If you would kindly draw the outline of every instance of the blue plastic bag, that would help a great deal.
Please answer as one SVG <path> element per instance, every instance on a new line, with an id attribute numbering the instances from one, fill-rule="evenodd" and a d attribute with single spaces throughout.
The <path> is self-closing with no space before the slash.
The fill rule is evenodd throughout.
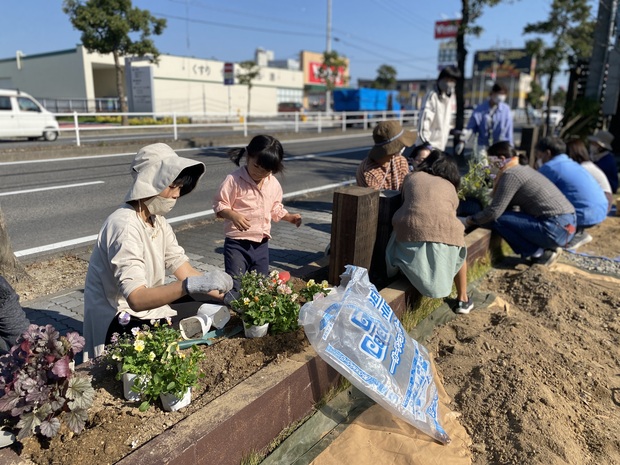
<path id="1" fill-rule="evenodd" d="M 438 395 L 432 372 L 430 358 L 427 349 L 409 336 L 390 307 L 370 281 L 366 269 L 349 265 L 341 278 L 341 285 L 324 297 L 305 304 L 300 310 L 299 323 L 303 328 L 312 346 L 322 358 L 355 386 L 376 402 L 400 418 L 442 443 L 447 444 L 451 440 L 438 421 Z"/>

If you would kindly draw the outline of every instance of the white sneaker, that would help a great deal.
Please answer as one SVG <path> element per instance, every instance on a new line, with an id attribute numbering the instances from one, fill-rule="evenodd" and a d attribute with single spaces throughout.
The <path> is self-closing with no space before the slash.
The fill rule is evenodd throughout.
<path id="1" fill-rule="evenodd" d="M 567 244 L 566 249 L 571 250 L 576 250 L 577 248 L 590 242 L 594 239 L 592 237 L 588 232 L 582 231 L 584 232 L 577 232 L 571 241 Z"/>
<path id="2" fill-rule="evenodd" d="M 459 300 L 458 304 L 456 308 L 456 313 L 461 314 L 468 314 L 474 308 L 474 304 L 473 299 L 469 297 L 467 302 Z"/>

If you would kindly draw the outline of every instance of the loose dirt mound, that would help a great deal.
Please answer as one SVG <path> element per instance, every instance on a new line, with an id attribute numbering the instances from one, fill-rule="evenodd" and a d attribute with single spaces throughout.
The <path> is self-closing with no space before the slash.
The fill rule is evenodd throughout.
<path id="1" fill-rule="evenodd" d="M 506 301 L 490 308 L 477 310 L 438 329 L 427 347 L 437 355 L 436 361 L 447 391 L 454 399 L 453 409 L 462 413 L 461 421 L 473 438 L 474 464 L 620 464 L 620 280 L 605 281 L 591 275 L 571 273 L 568 267 L 547 268 L 536 265 L 530 268 L 521 265 L 517 270 L 494 270 L 482 284 L 481 290 L 501 295 Z"/>

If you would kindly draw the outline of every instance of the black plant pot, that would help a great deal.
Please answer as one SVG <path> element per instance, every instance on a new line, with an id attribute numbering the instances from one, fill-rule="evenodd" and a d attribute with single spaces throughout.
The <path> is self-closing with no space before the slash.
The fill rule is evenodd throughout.
<path id="1" fill-rule="evenodd" d="M 457 216 L 461 216 L 464 217 L 473 215 L 479 212 L 483 209 L 481 202 L 477 199 L 472 197 L 466 197 L 465 200 L 460 200 L 457 210 Z"/>

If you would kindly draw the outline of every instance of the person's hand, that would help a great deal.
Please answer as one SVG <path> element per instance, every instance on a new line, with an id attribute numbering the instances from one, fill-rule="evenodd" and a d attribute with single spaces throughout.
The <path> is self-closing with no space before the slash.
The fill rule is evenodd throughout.
<path id="1" fill-rule="evenodd" d="M 468 224 L 467 217 L 457 216 L 457 219 L 462 223 L 465 228 L 467 228 L 471 225 Z"/>
<path id="2" fill-rule="evenodd" d="M 461 156 L 463 152 L 465 147 L 465 143 L 463 142 L 459 142 L 455 147 L 454 151 L 456 156 Z"/>
<path id="3" fill-rule="evenodd" d="M 213 297 L 209 294 L 214 291 L 218 291 L 223 294 L 232 289 L 233 285 L 232 277 L 226 273 L 220 270 L 213 270 L 198 276 L 190 276 L 186 278 L 183 284 L 184 288 L 188 295 L 194 299 L 199 301 L 203 299 Z"/>
<path id="4" fill-rule="evenodd" d="M 230 217 L 231 220 L 233 224 L 238 230 L 243 231 L 250 229 L 251 225 L 249 221 L 246 217 L 239 213 L 235 212 L 231 212 Z"/>
<path id="5" fill-rule="evenodd" d="M 287 214 L 285 220 L 297 226 L 298 228 L 302 223 L 302 218 L 300 214 Z"/>

